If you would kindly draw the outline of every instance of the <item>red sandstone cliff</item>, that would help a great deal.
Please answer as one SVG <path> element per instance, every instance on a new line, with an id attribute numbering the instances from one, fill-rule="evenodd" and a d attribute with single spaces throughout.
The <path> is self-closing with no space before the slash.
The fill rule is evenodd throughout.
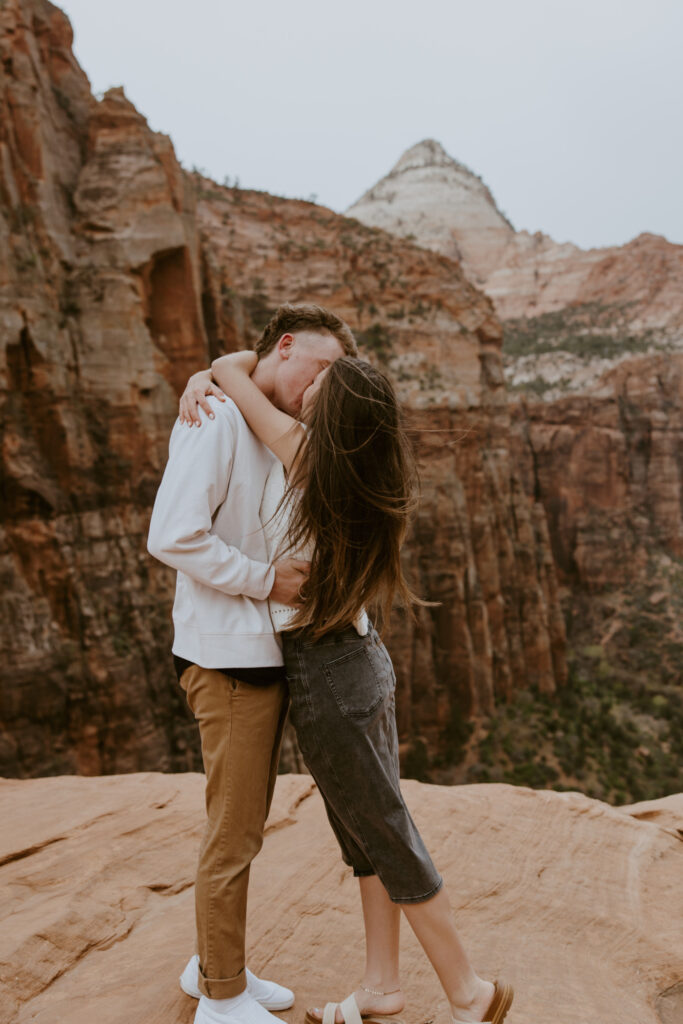
<path id="1" fill-rule="evenodd" d="M 170 681 L 167 658 L 169 581 L 143 555 L 150 508 L 162 468 L 177 388 L 190 369 L 207 358 L 199 295 L 199 254 L 193 198 L 167 138 L 154 134 L 118 89 L 97 103 L 71 52 L 72 32 L 65 16 L 48 2 L 11 0 L 1 10 L 0 120 L 0 323 L 2 327 L 2 527 L 0 553 L 3 569 L 1 771 L 7 775 L 70 770 L 91 773 L 156 764 L 168 768 L 181 763 L 195 732 Z"/>
<path id="2" fill-rule="evenodd" d="M 446 749 L 462 736 L 462 718 L 486 711 L 530 683 L 549 693 L 565 679 L 564 633 L 546 524 L 541 504 L 526 496 L 510 450 L 510 419 L 503 385 L 500 327 L 489 301 L 465 279 L 456 263 L 318 207 L 217 185 L 181 171 L 168 138 L 152 132 L 119 89 L 96 102 L 71 52 L 71 31 L 65 16 L 45 0 L 8 0 L 1 10 L 0 187 L 2 370 L 1 394 L 3 527 L 0 539 L 4 592 L 0 773 L 21 775 L 67 771 L 91 773 L 198 765 L 195 732 L 173 678 L 169 657 L 172 574 L 150 561 L 144 538 L 181 386 L 187 375 L 217 352 L 251 343 L 279 301 L 308 299 L 328 304 L 348 319 L 369 357 L 385 362 L 396 376 L 414 427 L 422 467 L 423 501 L 405 556 L 421 593 L 442 603 L 413 623 L 399 619 L 390 644 L 400 678 L 399 721 L 404 741 L 424 737 L 433 750 Z"/>
<path id="3" fill-rule="evenodd" d="M 559 244 L 539 233 L 515 232 L 480 178 L 449 156 L 438 143 L 428 140 L 407 150 L 393 169 L 348 211 L 364 223 L 375 224 L 436 251 L 458 257 L 466 274 L 490 296 L 503 323 L 505 374 L 514 399 L 513 436 L 528 493 L 541 500 L 548 516 L 553 548 L 563 579 L 591 587 L 620 584 L 641 574 L 648 554 L 656 547 L 677 558 L 683 554 L 683 416 L 681 370 L 683 363 L 683 247 L 646 233 L 624 246 L 585 251 L 572 244 Z"/>
<path id="4" fill-rule="evenodd" d="M 560 778 L 599 794 L 656 793 L 681 787 L 680 733 L 683 722 L 683 305 L 683 247 L 646 233 L 623 246 L 585 251 L 569 243 L 559 244 L 540 233 L 515 232 L 480 179 L 431 140 L 415 146 L 347 212 L 355 217 L 460 260 L 463 271 L 491 297 L 504 329 L 503 359 L 511 412 L 510 442 L 526 493 L 544 506 L 567 621 L 571 700 L 560 714 L 542 702 L 519 704 L 516 717 L 499 716 L 496 741 L 492 731 L 468 751 L 475 777 L 539 782 L 544 778 Z M 526 764 L 513 763 L 523 750 L 530 752 Z M 452 778 L 467 779 L 465 763 Z"/>

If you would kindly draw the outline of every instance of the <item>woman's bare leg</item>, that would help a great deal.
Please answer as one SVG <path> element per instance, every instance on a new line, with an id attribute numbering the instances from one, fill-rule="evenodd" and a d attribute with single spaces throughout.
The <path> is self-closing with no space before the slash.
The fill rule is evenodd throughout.
<path id="1" fill-rule="evenodd" d="M 365 931 L 366 953 L 366 966 L 360 985 L 388 994 L 381 996 L 366 992 L 360 986 L 354 993 L 361 1013 L 371 1012 L 385 1014 L 399 1013 L 405 1006 L 405 998 L 400 988 L 399 965 L 400 907 L 391 901 L 384 887 L 377 876 L 359 877 Z M 322 1008 L 316 1008 L 310 1012 L 322 1019 Z M 336 1021 L 341 1022 L 341 1014 L 337 1010 Z"/>
<path id="2" fill-rule="evenodd" d="M 459 1020 L 477 1022 L 482 1021 L 494 995 L 494 985 L 478 976 L 472 966 L 458 936 L 453 915 L 445 889 L 443 886 L 436 895 L 423 902 L 401 904 L 402 908 L 415 934 L 436 971 L 450 1005 L 453 1016 Z"/>
<path id="3" fill-rule="evenodd" d="M 359 878 L 365 929 L 366 951 L 366 966 L 361 985 L 389 994 L 385 997 L 368 996 L 373 1012 L 396 1013 L 404 1007 L 404 998 L 400 988 L 399 963 L 400 907 L 391 901 L 384 886 L 376 875 Z M 381 1000 L 386 1008 L 379 1007 Z M 365 997 L 369 994 L 362 992 Z"/>

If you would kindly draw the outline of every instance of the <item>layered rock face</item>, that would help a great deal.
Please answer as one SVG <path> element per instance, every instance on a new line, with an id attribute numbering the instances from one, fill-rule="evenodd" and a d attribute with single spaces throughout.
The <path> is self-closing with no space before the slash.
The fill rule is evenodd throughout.
<path id="1" fill-rule="evenodd" d="M 12 0 L 3 6 L 2 192 L 3 458 L 3 712 L 0 772 L 15 775 L 76 771 L 88 773 L 199 766 L 196 735 L 169 666 L 174 575 L 151 560 L 144 549 L 147 526 L 181 389 L 188 374 L 220 352 L 251 344 L 280 301 L 319 301 L 347 317 L 365 352 L 394 373 L 416 437 L 422 467 L 423 501 L 405 559 L 419 593 L 440 605 L 421 610 L 415 623 L 399 615 L 390 645 L 400 674 L 399 718 L 404 741 L 420 737 L 439 750 L 467 714 L 491 711 L 497 701 L 532 683 L 549 693 L 565 678 L 564 635 L 544 514 L 538 503 L 528 499 L 511 462 L 500 350 L 500 326 L 487 299 L 468 283 L 454 262 L 310 204 L 232 189 L 181 172 L 168 139 L 152 132 L 119 89 L 96 102 L 71 53 L 71 30 L 63 14 L 44 0 Z"/>
<path id="2" fill-rule="evenodd" d="M 683 532 L 683 506 L 681 356 L 683 349 L 683 248 L 655 235 L 642 235 L 625 246 L 585 251 L 571 244 L 558 244 L 546 236 L 500 229 L 497 235 L 487 229 L 488 218 L 504 219 L 483 183 L 446 154 L 437 142 L 422 142 L 405 153 L 393 170 L 348 211 L 365 223 L 377 223 L 403 237 L 409 229 L 421 245 L 452 255 L 451 236 L 458 242 L 465 274 L 481 283 L 503 321 L 505 374 L 513 396 L 521 400 L 514 406 L 513 433 L 528 493 L 541 500 L 548 516 L 554 552 L 564 579 L 594 587 L 619 584 L 638 575 L 654 546 L 680 558 Z"/>
<path id="3" fill-rule="evenodd" d="M 646 570 L 650 554 L 658 548 L 679 559 L 683 557 L 683 465 L 681 458 L 683 435 L 683 353 L 623 359 L 603 377 L 600 390 L 582 397 L 572 395 L 549 402 L 528 403 L 515 409 L 513 435 L 519 464 L 523 466 L 527 490 L 540 492 L 546 507 L 556 563 L 564 579 L 574 579 L 593 591 L 609 585 L 623 585 Z"/>
<path id="4" fill-rule="evenodd" d="M 0 11 L 2 59 L 0 137 L 0 276 L 2 467 L 2 731 L 0 735 L 0 773 L 7 774 L 64 771 L 91 773 L 183 764 L 195 734 L 168 675 L 168 604 L 171 581 L 143 555 L 150 509 L 163 466 L 177 390 L 190 370 L 207 358 L 199 292 L 200 265 L 193 200 L 168 139 L 154 134 L 118 89 L 97 103 L 71 52 L 72 33 L 66 17 L 51 4 L 37 0 L 9 0 Z"/>
<path id="5" fill-rule="evenodd" d="M 407 781 L 405 798 L 445 883 L 462 940 L 478 972 L 486 978 L 506 977 L 516 987 L 509 1023 L 557 1021 L 567 1024 L 678 1024 L 683 1013 L 681 906 L 679 885 L 683 806 L 682 795 L 616 808 L 576 793 L 541 792 L 498 784 L 438 788 Z M 83 1024 L 146 1020 L 150 1024 L 191 1023 L 197 1003 L 179 990 L 178 977 L 194 950 L 194 877 L 197 851 L 203 826 L 203 778 L 199 775 L 142 774 L 98 779 L 63 778 L 0 782 L 0 812 L 13 828 L 3 830 L 0 853 L 3 919 L 13 921 L 0 938 L 0 1021 L 4 1024 Z M 292 1010 L 278 1013 L 286 1022 L 300 1021 L 305 1007 L 344 997 L 362 972 L 361 912 L 357 884 L 342 862 L 318 793 L 307 776 L 282 776 L 278 780 L 263 849 L 251 868 L 247 962 L 254 971 L 292 986 L 297 1002 Z M 449 1022 L 445 996 L 409 928 L 404 925 L 401 943 L 402 985 L 407 999 L 406 1020 Z"/>
<path id="6" fill-rule="evenodd" d="M 432 143 L 423 143 L 408 151 L 393 170 L 348 212 L 368 224 L 380 224 L 400 237 L 409 234 L 421 245 L 452 256 L 457 244 L 462 268 L 491 297 L 503 326 L 503 362 L 511 413 L 510 444 L 527 495 L 544 508 L 565 613 L 570 681 L 559 702 L 521 693 L 489 722 L 479 720 L 461 762 L 444 770 L 432 765 L 431 779 L 452 782 L 488 780 L 567 786 L 618 802 L 680 789 L 680 724 L 683 719 L 683 377 L 683 247 L 646 233 L 623 246 L 585 251 L 540 234 L 512 231 L 482 182 Z"/>
<path id="7" fill-rule="evenodd" d="M 579 303 L 600 303 L 616 307 L 627 306 L 630 325 L 636 330 L 681 328 L 683 304 L 683 247 L 669 242 L 661 236 L 644 233 L 625 245 L 585 250 L 569 243 L 559 244 L 541 233 L 517 232 L 507 249 L 501 252 L 496 266 L 482 282 L 482 287 L 494 301 L 498 313 L 503 320 L 525 317 L 529 318 Z"/>

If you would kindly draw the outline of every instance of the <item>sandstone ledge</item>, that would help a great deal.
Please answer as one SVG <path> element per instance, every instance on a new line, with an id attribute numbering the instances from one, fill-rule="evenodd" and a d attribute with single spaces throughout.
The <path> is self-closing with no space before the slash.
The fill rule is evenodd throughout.
<path id="1" fill-rule="evenodd" d="M 538 791 L 499 784 L 441 787 L 404 782 L 407 800 L 449 888 L 462 936 L 479 970 L 490 978 L 504 971 L 518 990 L 509 1024 L 673 1024 L 683 1018 L 683 938 L 680 887 L 683 828 L 683 794 L 618 809 L 573 792 Z M 0 782 L 2 899 L 3 925 L 0 950 L 0 1021 L 15 1024 L 139 1024 L 190 1024 L 196 1004 L 179 990 L 176 979 L 193 947 L 193 873 L 203 821 L 203 776 L 150 773 L 96 778 L 64 777 Z M 251 967 L 294 987 L 298 1003 L 282 1019 L 298 1023 L 307 1004 L 345 996 L 362 968 L 363 949 L 357 887 L 340 860 L 317 792 L 308 776 L 280 776 L 263 850 L 252 870 L 249 941 Z M 447 1023 L 446 1004 L 408 927 L 403 928 L 403 977 L 409 1000 L 404 1017 L 408 1024 Z"/>

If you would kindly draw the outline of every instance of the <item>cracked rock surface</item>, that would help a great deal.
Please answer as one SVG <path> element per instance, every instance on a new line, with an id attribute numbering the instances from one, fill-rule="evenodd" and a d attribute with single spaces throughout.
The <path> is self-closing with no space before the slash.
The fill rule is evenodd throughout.
<path id="1" fill-rule="evenodd" d="M 486 977 L 506 976 L 517 988 L 509 1024 L 558 1021 L 562 1024 L 675 1024 L 683 1018 L 683 937 L 680 883 L 683 830 L 683 794 L 617 808 L 573 792 L 538 791 L 499 784 L 440 787 L 403 782 L 407 802 L 447 883 L 460 933 L 478 971 Z M 0 782 L 1 837 L 0 1023 L 5 1024 L 138 1024 L 191 1024 L 196 1004 L 178 988 L 178 976 L 194 948 L 193 879 L 204 814 L 202 775 L 148 773 L 97 778 L 65 777 Z M 279 1015 L 287 1022 L 301 1021 L 306 1006 L 345 997 L 357 983 L 364 963 L 358 886 L 340 859 L 319 795 L 309 776 L 280 775 L 263 848 L 252 869 L 247 958 L 252 969 L 294 988 L 295 1008 Z M 428 964 L 407 926 L 402 935 L 402 982 L 407 995 L 405 1024 L 448 1024 L 447 1007 Z"/>

